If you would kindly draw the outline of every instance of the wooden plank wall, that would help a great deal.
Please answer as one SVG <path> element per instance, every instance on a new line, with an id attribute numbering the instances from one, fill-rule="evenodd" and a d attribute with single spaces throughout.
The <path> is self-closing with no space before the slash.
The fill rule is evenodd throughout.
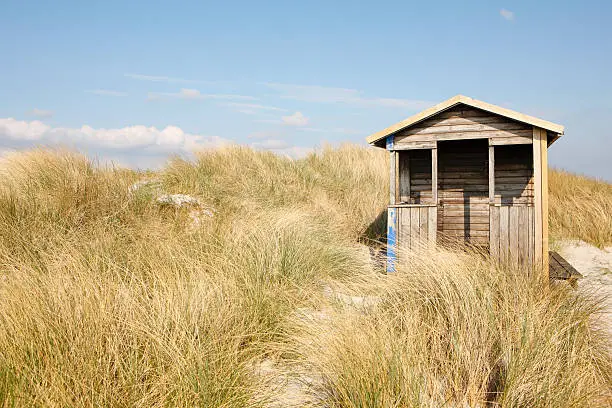
<path id="1" fill-rule="evenodd" d="M 491 138 L 493 144 L 531 144 L 533 135 L 532 126 L 465 105 L 459 105 L 454 107 L 403 131 L 398 132 L 395 137 L 395 148 L 399 150 L 405 147 L 416 148 L 431 147 L 428 143 L 433 141 L 477 139 L 482 138 Z"/>
<path id="2" fill-rule="evenodd" d="M 535 210 L 535 206 L 519 205 L 497 205 L 490 208 L 491 213 L 490 236 L 490 247 L 491 255 L 501 263 L 509 265 L 513 267 L 519 267 L 527 270 L 534 264 L 535 248 L 534 236 L 535 224 L 534 220 Z"/>
<path id="3" fill-rule="evenodd" d="M 514 267 L 528 269 L 534 265 L 536 245 L 535 240 L 535 215 L 534 198 L 535 200 L 533 169 L 533 150 L 531 145 L 515 145 L 513 146 L 495 146 L 494 155 L 495 159 L 494 172 L 494 202 L 490 209 L 490 247 L 491 255 L 502 263 Z"/>
<path id="4" fill-rule="evenodd" d="M 531 145 L 515 145 L 511 146 L 495 146 L 495 167 L 494 171 L 495 185 L 494 203 L 508 205 L 512 204 L 523 205 L 534 205 L 534 199 L 533 156 L 533 150 Z"/>
<path id="5" fill-rule="evenodd" d="M 413 150 L 399 151 L 399 170 L 400 202 L 411 204 L 433 204 L 432 187 L 432 169 L 431 165 L 432 161 L 431 150 L 427 149 Z"/>
<path id="6" fill-rule="evenodd" d="M 396 207 L 398 228 L 398 239 L 397 244 L 400 250 L 412 250 L 417 249 L 425 245 L 435 244 L 436 240 L 436 206 L 412 206 L 410 207 Z"/>
<path id="7" fill-rule="evenodd" d="M 439 193 L 438 231 L 442 239 L 453 240 L 460 239 L 474 244 L 485 245 L 489 242 L 489 209 L 488 146 L 487 139 L 481 140 L 471 140 L 442 142 L 438 144 Z"/>

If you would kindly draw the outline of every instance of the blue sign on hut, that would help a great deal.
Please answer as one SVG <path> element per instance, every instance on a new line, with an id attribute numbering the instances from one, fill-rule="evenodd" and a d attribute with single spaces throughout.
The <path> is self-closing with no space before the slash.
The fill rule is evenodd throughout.
<path id="1" fill-rule="evenodd" d="M 368 137 L 368 144 L 388 149 L 390 156 L 390 200 L 388 208 L 388 271 L 394 271 L 397 256 L 407 252 L 396 250 L 413 248 L 424 243 L 465 242 L 482 247 L 500 262 L 527 269 L 542 268 L 547 272 L 550 264 L 556 267 L 563 260 L 553 253 L 549 262 L 548 237 L 548 211 L 547 150 L 564 132 L 563 126 L 464 96 L 458 95 Z M 569 265 L 557 273 L 567 277 L 576 271 Z"/>

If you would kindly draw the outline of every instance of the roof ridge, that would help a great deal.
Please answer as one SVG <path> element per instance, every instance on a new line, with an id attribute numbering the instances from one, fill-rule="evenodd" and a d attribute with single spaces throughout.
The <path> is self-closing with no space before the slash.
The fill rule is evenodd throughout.
<path id="1" fill-rule="evenodd" d="M 475 99 L 461 94 L 458 94 L 450 98 L 397 123 L 386 128 L 367 137 L 367 143 L 374 144 L 390 135 L 419 123 L 443 111 L 462 103 L 463 104 L 487 111 L 502 116 L 538 127 L 545 129 L 560 135 L 564 134 L 564 126 L 505 108 Z"/>

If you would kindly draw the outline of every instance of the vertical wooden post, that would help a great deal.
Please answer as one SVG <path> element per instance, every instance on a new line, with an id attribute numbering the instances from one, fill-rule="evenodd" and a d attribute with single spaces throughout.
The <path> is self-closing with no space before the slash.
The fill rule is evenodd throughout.
<path id="1" fill-rule="evenodd" d="M 547 151 L 548 147 L 547 138 L 547 131 L 543 129 L 540 129 L 540 135 L 541 163 L 542 168 L 541 172 L 542 176 L 542 252 L 543 256 L 542 261 L 546 279 L 549 279 L 549 254 L 548 231 L 548 168 Z"/>
<path id="2" fill-rule="evenodd" d="M 401 202 L 400 197 L 400 179 L 402 175 L 400 171 L 400 167 L 399 152 L 397 151 L 392 152 L 395 156 L 395 192 L 394 203 L 397 204 Z"/>
<path id="3" fill-rule="evenodd" d="M 388 207 L 387 234 L 387 263 L 386 267 L 387 273 L 392 273 L 396 271 L 395 267 L 397 256 L 396 250 L 397 246 L 397 212 L 398 208 L 392 207 Z"/>
<path id="4" fill-rule="evenodd" d="M 432 189 L 433 203 L 438 206 L 438 160 L 437 141 L 434 148 L 432 148 Z"/>
<path id="5" fill-rule="evenodd" d="M 390 177 L 389 181 L 390 195 L 390 205 L 387 211 L 388 218 L 387 221 L 387 269 L 386 267 L 388 273 L 395 272 L 395 268 L 397 253 L 397 208 L 393 207 L 396 203 L 397 164 L 397 155 L 394 149 L 394 136 L 388 136 L 386 140 L 386 148 L 390 153 Z"/>
<path id="6" fill-rule="evenodd" d="M 410 203 L 410 151 L 406 150 L 401 152 L 401 158 L 399 166 L 399 202 Z"/>
<path id="7" fill-rule="evenodd" d="M 495 201 L 495 168 L 494 147 L 491 143 L 491 139 L 489 138 L 488 161 L 489 200 L 489 251 L 491 256 L 497 261 L 499 260 L 499 230 L 500 226 L 499 217 L 499 213 L 495 207 L 494 209 Z"/>
<path id="8" fill-rule="evenodd" d="M 390 174 L 389 181 L 389 205 L 396 205 L 396 180 L 397 176 L 396 169 L 397 171 L 396 160 L 397 156 L 395 151 L 390 150 L 389 155 L 390 153 L 390 171 L 389 176 Z M 387 140 L 387 149 L 391 148 L 392 150 L 393 146 L 392 137 L 388 137 L 392 140 L 390 144 Z"/>
<path id="9" fill-rule="evenodd" d="M 548 259 L 548 253 L 544 254 L 545 247 L 544 242 L 544 222 L 548 222 L 544 218 L 544 199 L 543 195 L 544 187 L 544 164 L 542 154 L 542 138 L 546 139 L 546 131 L 537 127 L 533 127 L 533 160 L 534 182 L 534 265 L 536 269 L 541 268 L 547 279 L 549 271 L 544 263 L 544 259 Z"/>
<path id="10" fill-rule="evenodd" d="M 489 181 L 489 201 L 490 205 L 494 204 L 495 198 L 495 176 L 494 171 L 495 167 L 494 150 L 494 145 L 489 145 L 489 174 L 488 173 Z M 489 141 L 490 144 L 490 138 Z"/>

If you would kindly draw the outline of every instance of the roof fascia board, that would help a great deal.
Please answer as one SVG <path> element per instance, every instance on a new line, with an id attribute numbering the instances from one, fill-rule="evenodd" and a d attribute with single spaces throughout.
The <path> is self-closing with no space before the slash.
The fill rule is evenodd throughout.
<path id="1" fill-rule="evenodd" d="M 383 139 L 392 134 L 411 126 L 450 108 L 461 103 L 499 115 L 535 126 L 545 129 L 560 135 L 564 134 L 564 127 L 560 125 L 527 115 L 491 104 L 473 99 L 462 95 L 457 95 L 449 99 L 429 108 L 406 119 L 371 135 L 366 139 L 369 144 L 376 144 Z"/>

